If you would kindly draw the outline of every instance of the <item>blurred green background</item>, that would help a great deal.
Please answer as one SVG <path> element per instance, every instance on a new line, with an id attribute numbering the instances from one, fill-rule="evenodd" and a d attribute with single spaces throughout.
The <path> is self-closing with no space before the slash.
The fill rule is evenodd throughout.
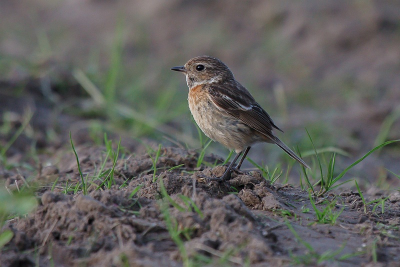
<path id="1" fill-rule="evenodd" d="M 170 67 L 181 65 L 194 56 L 207 55 L 218 57 L 230 67 L 238 81 L 244 84 L 285 133 L 278 136 L 291 147 L 299 146 L 302 151 L 311 150 L 312 146 L 305 129 L 309 131 L 316 147 L 341 149 L 351 156 L 337 159 L 344 167 L 384 141 L 400 138 L 400 1 L 355 1 L 335 0 L 279 1 L 184 1 L 72 0 L 68 1 L 52 0 L 1 0 L 0 5 L 0 143 L 3 149 L 31 112 L 33 117 L 21 135 L 4 153 L 11 161 L 18 162 L 38 156 L 38 151 L 49 154 L 67 143 L 70 130 L 78 144 L 88 142 L 101 143 L 103 132 L 111 132 L 123 137 L 126 147 L 130 144 L 127 139 L 179 144 L 197 150 L 207 141 L 199 136 L 187 106 L 187 87 L 183 76 L 169 71 Z M 400 174 L 399 146 L 394 144 L 370 156 L 353 170 L 352 175 L 365 181 L 367 186 L 385 181 L 385 187 L 400 183 L 387 169 Z M 279 148 L 268 145 L 256 145 L 249 156 L 259 164 L 277 164 L 284 157 Z M 208 150 L 224 157 L 229 153 L 219 145 L 214 143 Z"/>

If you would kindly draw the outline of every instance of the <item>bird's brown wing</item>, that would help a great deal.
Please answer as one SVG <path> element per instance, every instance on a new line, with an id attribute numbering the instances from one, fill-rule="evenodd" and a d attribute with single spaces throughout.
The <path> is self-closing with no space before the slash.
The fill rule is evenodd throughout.
<path id="1" fill-rule="evenodd" d="M 259 105 L 244 87 L 237 83 L 232 85 L 226 84 L 218 86 L 218 85 L 209 86 L 207 89 L 211 100 L 219 109 L 223 110 L 232 116 L 240 120 L 247 125 L 265 136 L 280 147 L 294 159 L 301 163 L 305 168 L 311 168 L 277 137 L 272 132 L 273 128 L 280 130 L 274 123 L 270 117 Z"/>
<path id="2" fill-rule="evenodd" d="M 213 85 L 208 87 L 207 90 L 212 101 L 218 108 L 225 111 L 232 116 L 240 120 L 245 124 L 273 140 L 275 140 L 274 136 L 272 132 L 273 128 L 282 131 L 274 123 L 266 111 L 265 112 L 245 88 L 238 83 L 233 84 Z"/>

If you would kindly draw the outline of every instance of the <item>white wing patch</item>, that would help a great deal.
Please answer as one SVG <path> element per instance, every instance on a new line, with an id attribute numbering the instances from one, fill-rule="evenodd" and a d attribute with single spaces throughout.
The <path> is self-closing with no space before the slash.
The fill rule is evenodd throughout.
<path id="1" fill-rule="evenodd" d="M 251 110 L 252 108 L 252 106 L 246 106 L 239 103 L 236 103 L 244 110 Z"/>
<path id="2" fill-rule="evenodd" d="M 221 77 L 219 76 L 214 76 L 214 77 L 206 81 L 205 82 L 205 83 L 210 84 L 219 82 L 221 79 Z"/>
<path id="3" fill-rule="evenodd" d="M 233 99 L 226 95 L 221 95 L 221 97 L 225 99 L 227 102 L 234 103 L 234 105 L 241 109 L 246 111 L 251 110 L 252 110 L 253 106 L 253 105 L 248 106 L 237 102 L 238 101 L 231 100 Z M 215 103 L 210 95 L 208 95 L 209 98 L 215 105 L 219 110 L 223 110 L 219 107 L 220 106 Z"/>
<path id="4" fill-rule="evenodd" d="M 251 110 L 252 108 L 252 106 L 250 106 L 244 105 L 236 101 L 232 100 L 229 96 L 225 95 L 222 95 L 222 98 L 226 99 L 228 102 L 235 103 L 235 105 L 239 106 L 242 110 Z"/>

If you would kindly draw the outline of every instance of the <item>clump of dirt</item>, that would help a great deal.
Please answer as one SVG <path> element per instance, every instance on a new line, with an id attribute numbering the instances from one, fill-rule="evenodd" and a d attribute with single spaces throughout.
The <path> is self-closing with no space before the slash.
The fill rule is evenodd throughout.
<path id="1" fill-rule="evenodd" d="M 372 212 L 371 205 L 365 214 L 360 194 L 351 192 L 315 199 L 317 209 L 322 210 L 329 205 L 335 214 L 340 213 L 335 223 L 317 224 L 317 215 L 312 206 L 308 193 L 297 188 L 270 183 L 257 171 L 247 173 L 235 172 L 228 183 L 210 182 L 203 176 L 219 176 L 225 171 L 226 166 L 196 168 L 198 153 L 177 148 L 163 148 L 154 171 L 152 159 L 148 153 L 119 159 L 115 168 L 115 179 L 109 188 L 95 180 L 88 187 L 88 194 L 65 192 L 65 187 L 58 186 L 39 191 L 40 205 L 33 213 L 24 218 L 9 221 L 6 227 L 14 231 L 14 237 L 1 252 L 2 263 L 6 266 L 35 266 L 38 261 L 40 266 L 54 265 L 59 266 L 121 266 L 125 264 L 139 266 L 181 266 L 188 258 L 200 265 L 217 264 L 223 257 L 228 265 L 276 266 L 300 263 L 317 264 L 320 256 L 328 251 L 338 251 L 326 264 L 339 264 L 344 267 L 370 263 L 377 256 L 377 261 L 394 266 L 399 259 L 400 247 L 398 228 L 400 221 L 395 219 L 400 216 L 400 198 L 393 194 L 385 204 L 384 213 Z M 41 180 L 45 174 L 59 176 L 59 186 L 66 181 L 75 185 L 80 181 L 77 165 L 72 163 L 66 168 L 51 168 L 36 179 Z M 80 164 L 83 172 L 90 177 L 96 177 L 96 161 L 101 155 L 101 148 L 80 151 Z M 207 162 L 214 162 L 219 159 L 209 155 Z M 311 252 L 304 245 L 304 241 L 312 248 Z M 108 162 L 105 168 L 110 168 L 112 163 Z"/>

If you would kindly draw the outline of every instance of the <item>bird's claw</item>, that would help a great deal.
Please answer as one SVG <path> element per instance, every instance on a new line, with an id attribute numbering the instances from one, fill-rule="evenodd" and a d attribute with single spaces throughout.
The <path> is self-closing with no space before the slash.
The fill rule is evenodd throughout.
<path id="1" fill-rule="evenodd" d="M 246 173 L 244 172 L 239 169 L 238 170 L 235 166 L 235 168 L 232 168 L 231 172 L 235 172 L 241 175 Z"/>
<path id="2" fill-rule="evenodd" d="M 225 174 L 220 177 L 211 177 L 207 176 L 202 173 L 198 174 L 198 176 L 205 180 L 208 183 L 215 181 L 220 182 L 218 183 L 227 182 L 230 178 L 230 172 L 227 176 L 227 174 Z"/>

